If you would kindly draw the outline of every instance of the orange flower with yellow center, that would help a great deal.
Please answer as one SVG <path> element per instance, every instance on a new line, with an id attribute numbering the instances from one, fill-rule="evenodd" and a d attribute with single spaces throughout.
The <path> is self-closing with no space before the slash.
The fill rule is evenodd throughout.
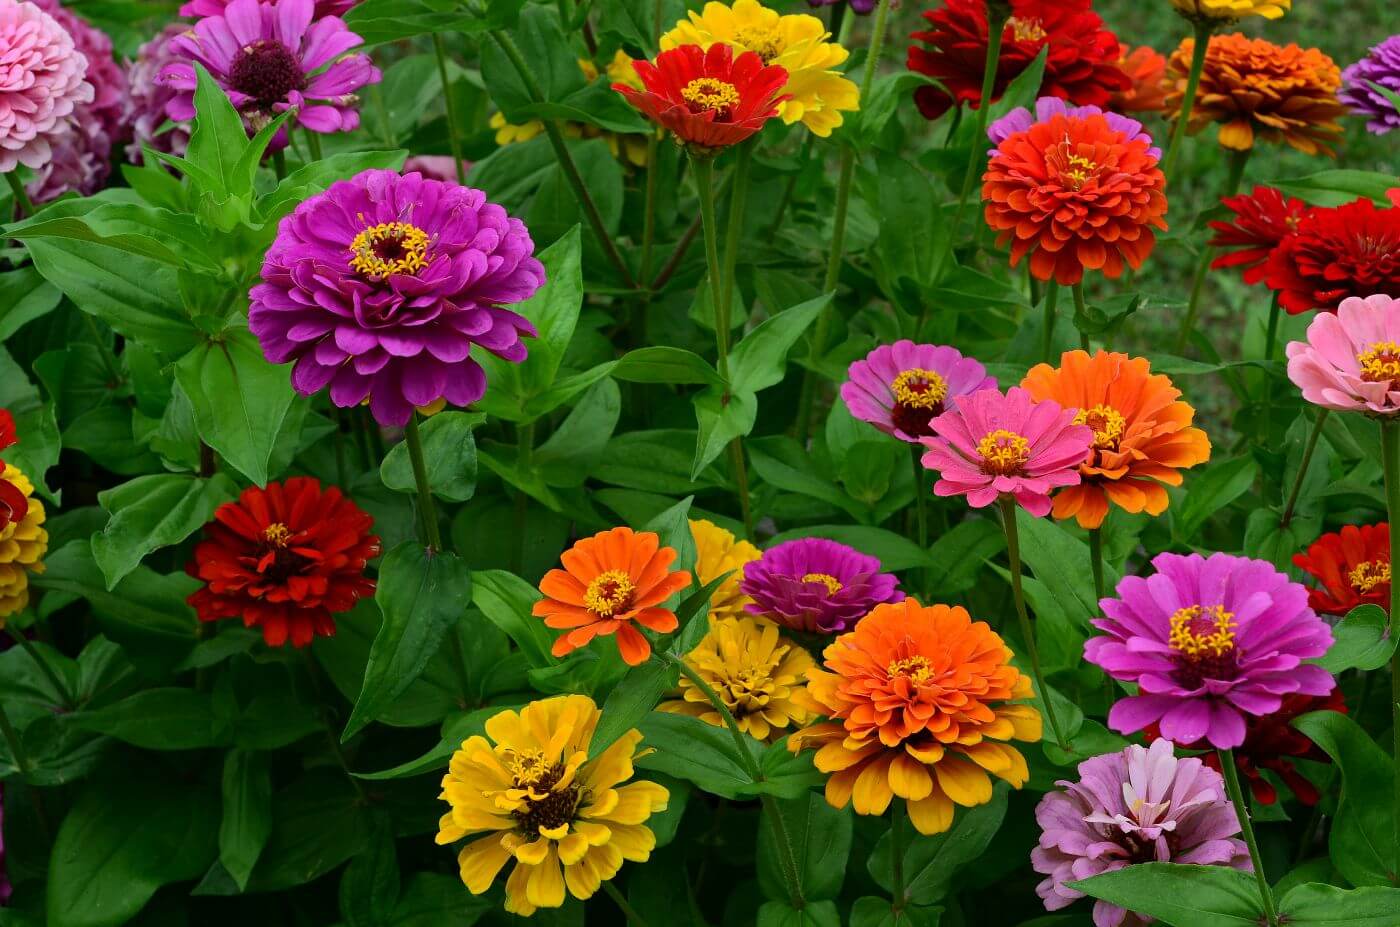
<path id="1" fill-rule="evenodd" d="M 1036 400 L 1052 399 L 1066 407 L 1080 409 L 1075 421 L 1094 429 L 1094 441 L 1081 468 L 1081 483 L 1061 490 L 1053 500 L 1053 515 L 1060 520 L 1075 517 L 1082 528 L 1100 528 L 1112 503 L 1129 512 L 1161 515 L 1170 501 L 1163 485 L 1181 485 L 1181 470 L 1208 461 L 1212 445 L 1204 431 L 1191 425 L 1195 413 L 1166 375 L 1152 375 L 1148 360 L 1101 350 L 1091 357 L 1081 349 L 1063 354 L 1058 369 L 1042 363 L 1031 370 L 1021 384 Z"/>
<path id="2" fill-rule="evenodd" d="M 1013 653 L 985 622 L 974 622 L 964 608 L 943 605 L 923 606 L 911 598 L 899 603 L 879 605 L 850 632 L 840 636 L 823 651 L 825 670 L 809 670 L 806 697 L 813 711 L 830 719 L 794 733 L 787 742 L 791 751 L 816 746 L 814 764 L 829 776 L 824 793 L 829 804 L 840 809 L 851 803 L 858 814 L 881 815 L 896 795 L 906 800 L 911 821 L 925 836 L 942 832 L 951 826 L 956 806 L 972 807 L 989 801 L 993 788 L 989 773 L 1019 789 L 1030 776 L 1024 757 L 1007 740 L 1039 741 L 1041 734 L 1041 717 L 1034 707 L 1012 701 L 1032 698 L 1031 681 L 1009 662 Z"/>

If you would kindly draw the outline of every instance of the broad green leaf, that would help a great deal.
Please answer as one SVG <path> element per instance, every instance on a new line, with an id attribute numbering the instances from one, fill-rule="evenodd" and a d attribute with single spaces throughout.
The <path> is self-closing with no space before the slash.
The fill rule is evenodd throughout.
<path id="1" fill-rule="evenodd" d="M 930 566 L 932 557 L 915 543 L 900 535 L 886 529 L 854 525 L 819 525 L 794 529 L 775 536 L 769 544 L 775 544 L 803 537 L 819 537 L 839 541 L 879 560 L 882 571 L 899 571 Z"/>
<path id="2" fill-rule="evenodd" d="M 832 299 L 832 294 L 826 294 L 780 312 L 766 320 L 745 336 L 729 353 L 731 388 L 736 393 L 755 393 L 781 382 L 786 371 L 785 362 L 788 351 Z"/>
<path id="3" fill-rule="evenodd" d="M 654 709 L 665 693 L 675 688 L 678 682 L 679 671 L 675 665 L 654 654 L 650 660 L 630 669 L 608 696 L 602 707 L 602 713 L 589 746 L 589 757 L 597 757 L 617 740 L 634 727 Z"/>
<path id="4" fill-rule="evenodd" d="M 612 376 L 616 379 L 629 382 L 675 384 L 703 384 L 723 387 L 724 381 L 707 360 L 692 352 L 685 349 L 661 345 L 641 348 L 629 352 L 622 357 L 612 371 Z"/>
<path id="5" fill-rule="evenodd" d="M 1378 670 L 1388 662 L 1397 644 L 1388 634 L 1388 619 L 1384 609 L 1374 604 L 1363 604 L 1353 609 L 1333 628 L 1334 642 L 1325 655 L 1314 662 L 1336 676 L 1348 669 Z"/>
<path id="6" fill-rule="evenodd" d="M 186 474 L 150 474 L 98 494 L 100 503 L 111 516 L 104 530 L 92 538 L 93 556 L 104 573 L 109 591 L 151 552 L 183 541 L 209 521 L 218 506 L 234 497 L 238 488 L 226 474 L 216 474 L 208 479 Z"/>
<path id="7" fill-rule="evenodd" d="M 845 810 L 833 808 L 820 794 L 808 792 L 797 798 L 765 805 L 758 825 L 757 846 L 757 873 L 760 886 L 767 898 L 781 900 L 789 896 L 778 854 L 783 850 L 775 837 L 771 812 L 775 807 L 781 816 L 789 846 L 794 855 L 803 897 L 811 901 L 836 898 L 840 893 L 850 853 L 852 836 L 852 815 Z"/>
<path id="8" fill-rule="evenodd" d="M 143 690 L 111 705 L 74 714 L 68 723 L 79 729 L 107 735 L 142 748 L 153 750 L 184 750 L 210 747 L 226 743 L 230 732 L 217 724 L 210 696 L 194 690 L 174 687 Z"/>
<path id="9" fill-rule="evenodd" d="M 1400 916 L 1400 888 L 1365 887 L 1349 890 L 1326 884 L 1308 883 L 1297 886 L 1286 893 L 1279 903 L 1280 922 L 1290 925 L 1316 925 L 1320 927 L 1393 927 Z"/>
<path id="10" fill-rule="evenodd" d="M 901 823 L 904 854 L 905 901 L 918 905 L 932 905 L 947 896 L 960 870 L 980 857 L 1000 828 L 1007 810 L 1009 788 L 998 783 L 989 802 L 973 808 L 959 808 L 951 828 L 943 833 L 930 836 L 920 835 L 907 819 Z M 886 832 L 877 843 L 867 862 L 871 877 L 888 892 L 893 890 L 890 834 Z"/>
<path id="11" fill-rule="evenodd" d="M 752 392 L 736 392 L 727 395 L 712 386 L 693 397 L 698 427 L 695 455 L 692 461 L 690 477 L 694 481 L 711 464 L 715 462 L 733 440 L 749 434 L 753 429 L 757 412 L 757 400 Z"/>
<path id="12" fill-rule="evenodd" d="M 0 341 L 6 341 L 26 324 L 49 313 L 59 305 L 63 293 L 44 279 L 33 265 L 27 265 L 0 275 Z"/>
<path id="13" fill-rule="evenodd" d="M 241 890 L 246 888 L 248 880 L 272 830 L 270 765 L 268 754 L 236 749 L 226 753 L 222 776 L 222 801 L 223 813 L 219 831 L 219 861 Z"/>
<path id="14" fill-rule="evenodd" d="M 383 44 L 430 33 L 478 33 L 512 26 L 525 0 L 487 0 L 478 11 L 470 11 L 458 3 L 439 0 L 362 0 L 344 16 L 348 26 L 369 45 Z"/>
<path id="15" fill-rule="evenodd" d="M 835 901 L 819 900 L 806 905 L 800 910 L 793 908 L 788 901 L 767 901 L 759 909 L 756 927 L 840 927 L 841 920 Z"/>
<path id="16" fill-rule="evenodd" d="M 890 899 L 874 896 L 866 896 L 857 899 L 852 908 L 850 927 L 939 927 L 943 911 L 942 907 L 927 907 L 908 905 L 901 909 L 897 918 L 893 910 Z"/>
<path id="17" fill-rule="evenodd" d="M 690 477 L 690 469 L 696 443 L 696 432 L 688 430 L 666 429 L 660 430 L 627 432 L 613 436 L 599 465 L 594 469 L 593 477 L 605 483 L 636 490 L 673 496 L 688 494 L 702 488 L 722 486 L 724 482 L 717 467 L 706 468 L 697 480 Z"/>
<path id="18" fill-rule="evenodd" d="M 249 881 L 248 892 L 271 892 L 305 884 L 323 875 L 363 850 L 369 840 L 370 826 L 364 801 L 340 770 L 323 767 L 309 772 L 290 786 L 274 793 L 272 804 L 273 830 Z"/>
<path id="19" fill-rule="evenodd" d="M 1251 487 L 1258 473 L 1258 464 L 1252 456 L 1243 456 L 1213 462 L 1202 471 L 1188 476 L 1186 498 L 1176 523 L 1178 537 L 1193 538 L 1208 518 L 1224 510 Z"/>
<path id="20" fill-rule="evenodd" d="M 676 558 L 672 563 L 669 569 L 692 571 L 696 560 L 696 546 L 689 522 L 693 497 L 687 497 L 654 517 L 641 530 L 658 533 L 661 546 L 671 548 L 677 552 Z"/>
<path id="21" fill-rule="evenodd" d="M 426 419 L 420 427 L 428 481 L 434 495 L 453 502 L 465 502 L 475 493 L 477 472 L 477 456 L 474 430 L 486 420 L 481 413 L 442 411 Z M 391 447 L 380 466 L 380 476 L 385 486 L 403 493 L 416 494 L 417 488 L 406 443 L 401 442 Z"/>
<path id="22" fill-rule="evenodd" d="M 581 487 L 595 465 L 601 460 L 621 415 L 622 401 L 618 386 L 610 379 L 602 379 L 588 390 L 545 442 L 535 449 L 531 462 L 547 485 L 558 487 Z"/>
<path id="23" fill-rule="evenodd" d="M 562 360 L 575 331 L 583 301 L 581 231 L 576 227 L 538 255 L 546 273 L 546 283 L 528 300 L 511 308 L 536 325 L 538 337 L 528 342 L 530 356 L 517 369 L 527 395 L 534 395 L 553 385 Z"/>
<path id="24" fill-rule="evenodd" d="M 469 893 L 459 876 L 428 872 L 416 872 L 406 885 L 389 921 L 390 927 L 470 927 L 497 905 L 496 899 L 488 896 L 477 896 Z"/>
<path id="25" fill-rule="evenodd" d="M 1083 630 L 1087 630 L 1089 620 L 1098 616 L 1099 608 L 1095 593 L 1088 545 L 1071 535 L 1066 527 L 1047 518 L 1035 518 L 1017 506 L 1017 524 L 1022 558 L 1041 582 L 1045 584 L 1067 617 Z M 1112 592 L 1119 578 L 1110 564 L 1104 563 L 1105 593 Z"/>
<path id="26" fill-rule="evenodd" d="M 586 81 L 563 27 L 559 13 L 551 6 L 532 5 L 525 8 L 510 35 L 530 67 L 542 97 L 537 99 L 531 94 L 513 63 L 497 42 L 484 42 L 481 51 L 481 73 L 488 93 L 510 122 L 521 124 L 532 118 L 526 109 L 533 103 L 562 101 L 585 86 Z"/>
<path id="27" fill-rule="evenodd" d="M 500 570 L 476 571 L 472 578 L 472 602 L 492 623 L 509 637 L 524 651 L 532 667 L 542 668 L 556 665 L 559 661 L 551 655 L 554 633 L 544 626 L 543 619 L 532 616 L 532 607 L 542 597 L 537 589 L 513 574 Z"/>
<path id="28" fill-rule="evenodd" d="M 24 370 L 4 347 L 0 345 L 0 407 L 10 410 L 14 420 L 18 443 L 4 450 L 4 460 L 21 470 L 42 494 L 57 502 L 57 496 L 48 489 L 47 476 L 49 469 L 58 463 L 61 443 L 53 401 L 45 401 L 38 390 L 30 381 Z"/>
<path id="29" fill-rule="evenodd" d="M 22 241 L 46 238 L 67 239 L 99 244 L 111 249 L 150 259 L 169 266 L 218 274 L 221 269 L 215 258 L 205 250 L 203 231 L 192 215 L 176 213 L 166 209 L 130 203 L 103 203 L 92 200 L 70 200 L 44 211 L 28 221 L 10 229 L 7 233 Z"/>
<path id="30" fill-rule="evenodd" d="M 1329 207 L 1339 206 L 1359 198 L 1369 198 L 1380 204 L 1387 204 L 1387 192 L 1395 186 L 1395 176 L 1385 173 L 1345 169 L 1334 169 L 1319 172 L 1299 178 L 1275 180 L 1272 185 L 1288 194 L 1302 199 L 1316 206 Z"/>
<path id="31" fill-rule="evenodd" d="M 406 154 L 403 150 L 342 152 L 311 162 L 292 172 L 278 184 L 276 188 L 258 201 L 256 205 L 259 216 L 265 225 L 275 224 L 302 202 L 327 188 L 337 180 L 354 176 L 364 171 L 374 169 L 401 170 Z"/>
<path id="32" fill-rule="evenodd" d="M 398 900 L 400 885 L 399 865 L 392 832 L 387 815 L 381 815 L 376 818 L 375 830 L 365 850 L 353 858 L 341 875 L 339 897 L 341 914 L 347 927 L 378 927 L 389 924 Z"/>
<path id="33" fill-rule="evenodd" d="M 735 799 L 754 793 L 754 783 L 741 763 L 735 742 L 727 729 L 709 724 L 697 718 L 672 713 L 652 712 L 638 725 L 644 735 L 643 746 L 653 748 L 655 752 L 636 761 L 639 768 L 655 770 L 693 783 L 704 791 L 726 798 Z M 755 758 L 761 754 L 763 745 L 745 735 L 746 746 Z"/>
<path id="34" fill-rule="evenodd" d="M 1223 866 L 1189 865 L 1153 862 L 1133 865 L 1077 882 L 1068 883 L 1069 887 L 1144 915 L 1155 917 L 1169 927 L 1255 927 L 1264 920 L 1254 874 Z"/>

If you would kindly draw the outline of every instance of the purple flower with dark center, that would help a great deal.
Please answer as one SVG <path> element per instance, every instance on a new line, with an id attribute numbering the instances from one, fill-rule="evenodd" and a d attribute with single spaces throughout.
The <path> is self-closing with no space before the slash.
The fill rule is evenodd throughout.
<path id="1" fill-rule="evenodd" d="M 170 41 L 170 52 L 183 60 L 164 66 L 158 79 L 181 92 L 166 105 L 169 118 L 188 122 L 195 116 L 196 63 L 203 64 L 255 132 L 289 108 L 297 111 L 291 123 L 321 134 L 354 130 L 359 124 L 355 91 L 382 78 L 367 54 L 346 54 L 363 42 L 334 15 L 313 20 L 313 0 L 232 0 L 221 14 L 202 18 L 192 29 Z M 274 146 L 286 145 L 286 126 L 273 141 Z"/>
<path id="2" fill-rule="evenodd" d="M 527 318 L 501 307 L 528 299 L 545 281 L 544 267 L 533 257 L 534 245 L 524 224 L 475 189 L 386 170 L 368 170 L 303 202 L 282 221 L 262 267 L 262 283 L 252 287 L 249 322 L 268 359 L 276 364 L 293 360 L 292 385 L 305 396 L 327 387 L 336 406 L 353 407 L 368 398 L 375 418 L 384 425 L 405 425 L 414 408 L 442 400 L 463 407 L 480 399 L 486 388 L 485 373 L 469 355 L 475 345 L 511 362 L 524 361 L 527 351 L 521 337 L 537 334 Z"/>
<path id="3" fill-rule="evenodd" d="M 1368 84 L 1370 82 L 1394 92 L 1400 92 L 1400 35 L 1393 35 L 1370 49 L 1366 56 L 1342 71 L 1342 87 L 1338 93 L 1339 99 L 1350 107 L 1354 114 L 1369 117 L 1367 129 L 1374 134 L 1383 134 L 1400 127 L 1400 113 L 1392 102 Z"/>
<path id="4" fill-rule="evenodd" d="M 1175 758 L 1170 741 L 1156 740 L 1149 748 L 1133 745 L 1118 753 L 1094 757 L 1078 765 L 1079 782 L 1057 781 L 1064 790 L 1047 792 L 1035 810 L 1042 834 L 1030 857 L 1035 871 L 1049 876 L 1036 887 L 1048 911 L 1063 909 L 1084 895 L 1066 884 L 1147 861 L 1226 866 L 1252 872 L 1247 844 L 1233 836 L 1241 831 L 1237 815 L 1226 795 L 1221 775 L 1196 758 Z M 1140 927 L 1155 920 L 1099 900 L 1093 908 L 1094 927 Z"/>
<path id="5" fill-rule="evenodd" d="M 848 381 L 841 386 L 841 396 L 853 416 L 874 425 L 879 430 L 908 443 L 917 444 L 919 439 L 934 434 L 929 421 L 942 413 L 951 397 L 997 387 L 995 379 L 989 376 L 981 363 L 948 346 L 923 344 L 902 340 L 890 345 L 883 345 L 849 366 Z"/>
<path id="6" fill-rule="evenodd" d="M 1149 577 L 1127 576 L 1117 585 L 1117 597 L 1100 601 L 1104 616 L 1091 622 L 1105 634 L 1086 641 L 1085 657 L 1119 680 L 1137 683 L 1140 694 L 1120 699 L 1109 712 L 1109 726 L 1123 734 L 1139 731 L 1156 721 L 1163 737 L 1182 745 L 1204 739 L 1218 749 L 1239 747 L 1246 734 L 1246 716 L 1264 716 L 1279 710 L 1284 697 L 1292 693 L 1321 696 L 1330 693 L 1335 684 L 1330 672 L 1303 661 L 1324 655 L 1334 638 L 1328 625 L 1308 606 L 1308 589 L 1279 572 L 1268 562 L 1218 553 L 1208 557 L 1162 553 L 1152 561 L 1157 572 Z"/>
<path id="7" fill-rule="evenodd" d="M 1142 138 L 1149 144 L 1148 155 L 1160 161 L 1162 154 L 1160 148 L 1152 147 L 1152 139 L 1139 121 L 1092 105 L 1072 106 L 1059 97 L 1047 96 L 1036 100 L 1034 115 L 1024 107 L 1014 109 L 988 126 L 987 134 L 994 146 L 998 146 L 1009 136 L 1028 130 L 1035 124 L 1046 121 L 1057 115 L 1081 118 L 1092 115 L 1103 115 L 1112 128 L 1124 134 L 1129 142 Z"/>
<path id="8" fill-rule="evenodd" d="M 140 46 L 136 60 L 129 63 L 127 69 L 128 92 L 123 119 L 131 140 L 126 149 L 127 158 L 134 164 L 143 164 L 142 147 L 147 146 L 158 151 L 179 156 L 185 155 L 190 135 L 190 126 L 186 123 L 174 123 L 165 128 L 171 121 L 167 113 L 168 106 L 181 92 L 158 78 L 167 65 L 184 60 L 171 47 L 173 39 L 189 31 L 187 26 L 177 23 L 166 26 L 159 34 Z"/>
<path id="9" fill-rule="evenodd" d="M 800 538 L 770 547 L 760 558 L 745 565 L 740 591 L 754 600 L 744 608 L 748 613 L 765 617 L 793 630 L 826 634 L 843 633 L 851 628 L 878 604 L 903 601 L 905 594 L 896 589 L 897 579 L 892 574 L 881 573 L 879 560 L 832 540 L 819 538 Z"/>

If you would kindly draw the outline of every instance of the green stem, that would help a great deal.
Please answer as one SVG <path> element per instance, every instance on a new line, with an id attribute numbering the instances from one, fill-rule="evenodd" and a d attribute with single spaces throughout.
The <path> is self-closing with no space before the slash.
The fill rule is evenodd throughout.
<path id="1" fill-rule="evenodd" d="M 332 754 L 361 801 L 365 801 L 366 795 L 358 778 L 353 774 L 332 721 L 332 707 L 325 697 L 321 679 L 322 671 L 317 662 L 311 647 L 307 647 L 302 650 L 306 663 L 308 675 L 316 705 L 316 710 L 321 719 L 324 732 Z"/>
<path id="2" fill-rule="evenodd" d="M 1016 519 L 1016 504 L 1012 496 L 1002 495 L 999 501 L 1008 549 L 1008 555 L 1014 602 L 1022 635 L 1024 639 L 1034 678 L 1054 739 L 1062 751 L 1069 752 L 1068 744 L 1060 729 L 1049 692 L 1044 680 L 1034 631 L 1026 607 L 1022 585 L 1022 567 L 1019 550 L 1019 540 Z"/>
<path id="3" fill-rule="evenodd" d="M 1329 409 L 1319 408 L 1312 430 L 1307 440 L 1297 473 L 1283 512 L 1280 522 L 1280 527 L 1287 527 L 1290 522 L 1318 440 L 1321 434 L 1326 419 L 1329 413 Z"/>
<path id="4" fill-rule="evenodd" d="M 1400 523 L 1400 425 L 1391 418 L 1382 418 L 1381 423 L 1381 437 L 1388 519 L 1392 526 Z M 1391 680 L 1391 700 L 1394 771 L 1394 799 L 1391 806 L 1394 810 L 1394 855 L 1391 872 L 1400 872 L 1400 648 L 1396 648 L 1390 660 Z M 1390 592 L 1389 617 L 1389 634 L 1392 641 L 1400 638 L 1400 583 L 1392 582 Z M 1390 536 L 1390 563 L 1400 563 L 1400 531 L 1392 530 Z"/>
<path id="5" fill-rule="evenodd" d="M 27 653 L 43 674 L 60 698 L 64 707 L 71 711 L 76 707 L 76 700 L 66 685 L 60 678 L 57 673 L 23 633 L 16 633 L 7 628 L 3 632 Z"/>
<path id="6" fill-rule="evenodd" d="M 271 159 L 275 176 L 279 182 L 285 179 L 287 175 L 285 149 L 278 149 L 272 153 Z"/>
<path id="7" fill-rule="evenodd" d="M 1083 285 L 1082 281 L 1073 284 L 1071 288 L 1076 311 L 1076 319 L 1087 319 L 1087 304 L 1083 289 Z M 1087 354 L 1091 347 L 1087 332 L 1080 330 L 1081 347 Z"/>
<path id="8" fill-rule="evenodd" d="M 1208 246 L 1203 249 L 1194 272 L 1190 293 L 1188 307 L 1178 334 L 1176 349 L 1178 354 L 1184 351 L 1199 314 L 1201 296 L 1206 278 L 1216 254 L 1215 249 Z M 1228 158 L 1228 175 L 1221 197 L 1233 196 L 1238 191 L 1250 151 L 1231 151 Z"/>
<path id="9" fill-rule="evenodd" d="M 398 148 L 391 120 L 380 83 L 374 83 L 369 86 L 370 97 L 382 125 L 382 137 L 386 145 L 390 148 Z"/>
<path id="10" fill-rule="evenodd" d="M 755 139 L 741 144 L 738 150 L 731 187 L 722 265 L 722 288 L 717 294 L 717 324 L 722 321 L 727 335 L 732 329 L 733 295 L 738 252 L 745 219 L 746 205 Z"/>
<path id="11" fill-rule="evenodd" d="M 651 274 L 656 224 L 656 205 L 659 169 L 658 158 L 658 140 L 653 132 L 648 141 L 645 194 L 640 265 L 640 279 L 645 282 L 651 280 Z"/>
<path id="12" fill-rule="evenodd" d="M 43 804 L 40 790 L 32 785 L 32 776 L 33 768 L 23 746 L 22 739 L 13 726 L 2 702 L 0 702 L 0 732 L 3 736 L 22 778 L 29 784 L 36 816 L 47 843 L 51 842 L 52 832 Z"/>
<path id="13" fill-rule="evenodd" d="M 1280 320 L 1280 308 L 1279 293 L 1275 292 L 1272 298 L 1264 351 L 1264 360 L 1269 361 L 1273 359 L 1276 347 L 1277 333 Z"/>
<path id="14" fill-rule="evenodd" d="M 1272 377 L 1267 371 L 1262 372 L 1263 392 L 1261 400 L 1260 423 L 1261 443 L 1267 445 L 1269 438 L 1273 393 Z M 1275 292 L 1272 297 L 1264 350 L 1264 361 L 1271 361 L 1274 353 L 1280 314 L 1279 294 Z"/>
<path id="15" fill-rule="evenodd" d="M 1229 797 L 1234 806 L 1249 853 L 1258 885 L 1260 900 L 1268 927 L 1275 927 L 1279 923 L 1272 892 L 1265 874 L 1250 816 L 1240 785 L 1238 772 L 1232 749 L 1218 749 L 1217 753 L 1225 780 Z"/>
<path id="16" fill-rule="evenodd" d="M 928 546 L 927 511 L 927 499 L 924 490 L 924 469 L 921 462 L 922 445 L 911 445 L 912 454 L 914 485 L 916 500 L 917 542 L 921 550 L 926 550 Z"/>
<path id="17" fill-rule="evenodd" d="M 308 129 L 303 132 L 310 158 L 313 162 L 321 160 L 323 156 L 319 134 Z"/>
<path id="18" fill-rule="evenodd" d="M 1042 359 L 1048 363 L 1052 363 L 1054 358 L 1054 331 L 1056 323 L 1059 285 L 1052 279 L 1048 282 L 1044 300 L 1044 308 L 1042 342 Z"/>
<path id="19" fill-rule="evenodd" d="M 1104 584 L 1103 554 L 1102 545 L 1102 536 L 1100 528 L 1093 528 L 1088 530 L 1091 566 L 1092 570 L 1096 601 L 1103 599 L 1105 595 Z"/>
<path id="20" fill-rule="evenodd" d="M 742 441 L 741 437 L 735 437 L 729 444 L 728 451 L 737 486 L 746 539 L 753 541 L 755 536 L 750 489 Z"/>
<path id="21" fill-rule="evenodd" d="M 457 180 L 460 185 L 465 185 L 465 174 L 456 108 L 447 67 L 447 50 L 441 33 L 433 33 L 433 41 L 444 103 L 450 152 L 453 159 Z"/>
<path id="22" fill-rule="evenodd" d="M 698 194 L 708 274 L 708 282 L 714 322 L 717 355 L 716 368 L 728 387 L 728 327 L 721 324 L 722 302 L 720 288 L 723 284 L 723 274 L 717 236 L 717 223 L 713 193 L 713 161 L 697 157 L 692 163 Z"/>
<path id="23" fill-rule="evenodd" d="M 4 174 L 12 192 L 17 211 L 15 218 L 20 219 L 34 214 L 35 208 L 33 203 L 15 171 L 11 171 Z"/>
<path id="24" fill-rule="evenodd" d="M 417 488 L 420 516 L 424 533 L 424 542 L 430 553 L 442 550 L 442 545 L 435 503 L 427 473 L 418 420 L 418 414 L 415 410 L 410 417 L 405 430 L 405 439 Z"/>
<path id="25" fill-rule="evenodd" d="M 1171 135 L 1168 148 L 1162 163 L 1162 168 L 1168 184 L 1172 178 L 1174 169 L 1194 106 L 1211 34 L 1214 30 L 1214 21 L 1203 18 L 1194 23 L 1194 43 L 1192 60 L 1178 118 Z"/>
<path id="26" fill-rule="evenodd" d="M 647 923 L 629 903 L 619 890 L 614 885 L 611 880 L 604 880 L 601 886 L 622 912 L 626 920 L 635 927 L 648 927 Z"/>
<path id="27" fill-rule="evenodd" d="M 891 897 L 891 908 L 892 918 L 895 924 L 899 924 L 906 900 L 905 893 L 904 850 L 902 835 L 902 826 L 906 813 L 906 803 L 896 796 L 891 807 L 890 840 L 892 882 Z"/>

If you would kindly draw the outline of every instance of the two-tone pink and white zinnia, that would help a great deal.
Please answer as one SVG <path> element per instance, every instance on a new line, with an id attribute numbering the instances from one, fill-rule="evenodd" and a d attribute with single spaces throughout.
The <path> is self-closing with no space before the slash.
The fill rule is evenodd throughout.
<path id="1" fill-rule="evenodd" d="M 1350 297 L 1340 303 L 1335 313 L 1319 312 L 1308 327 L 1305 341 L 1292 342 L 1287 345 L 1288 375 L 1309 403 L 1328 409 L 1387 416 L 1400 412 L 1400 300 L 1381 294 L 1364 297 Z"/>

